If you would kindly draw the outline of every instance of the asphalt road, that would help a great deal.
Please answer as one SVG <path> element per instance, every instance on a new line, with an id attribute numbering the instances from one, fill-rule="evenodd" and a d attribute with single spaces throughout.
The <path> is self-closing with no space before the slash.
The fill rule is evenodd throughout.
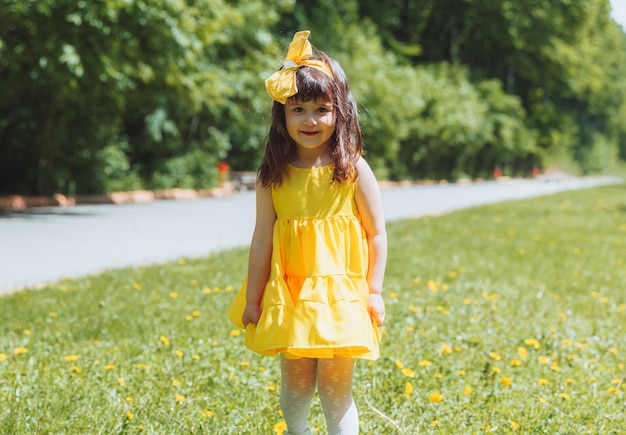
<path id="1" fill-rule="evenodd" d="M 228 248 L 246 246 L 249 242 L 254 228 L 254 192 L 245 192 L 227 197 L 177 201 L 160 201 L 142 204 L 118 205 L 89 205 L 66 208 L 38 208 L 21 212 L 0 214 L 0 294 L 28 287 L 34 287 L 66 277 L 76 277 L 121 267 L 146 265 L 174 260 L 183 257 L 197 257 Z M 551 194 L 566 190 L 579 189 L 622 182 L 619 178 L 611 177 L 576 178 L 559 175 L 531 180 L 512 180 L 465 184 L 454 184 L 427 186 L 392 187 L 382 189 L 385 214 L 388 221 L 438 214 L 479 205 Z"/>

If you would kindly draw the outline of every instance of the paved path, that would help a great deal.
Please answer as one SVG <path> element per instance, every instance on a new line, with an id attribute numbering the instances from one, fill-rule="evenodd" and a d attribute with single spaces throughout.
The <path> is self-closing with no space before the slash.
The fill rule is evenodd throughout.
<path id="1" fill-rule="evenodd" d="M 62 278 L 80 276 L 120 267 L 144 265 L 174 260 L 183 257 L 198 257 L 223 249 L 248 245 L 254 226 L 254 193 L 246 192 L 234 196 L 183 201 L 161 201 L 144 204 L 79 206 L 70 208 L 44 208 L 9 214 L 0 214 L 0 294 L 26 287 L 36 286 Z M 496 181 L 463 185 L 458 184 L 385 188 L 382 192 L 387 221 L 442 213 L 484 204 L 525 198 L 621 182 L 617 177 L 574 178 L 570 177 L 553 177 L 539 180 L 522 180 Z"/>

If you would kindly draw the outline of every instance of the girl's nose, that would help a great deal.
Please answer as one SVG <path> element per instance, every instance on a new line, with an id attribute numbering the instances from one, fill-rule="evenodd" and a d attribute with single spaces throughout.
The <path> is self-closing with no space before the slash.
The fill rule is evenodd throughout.
<path id="1" fill-rule="evenodd" d="M 315 125 L 316 123 L 315 113 L 307 112 L 306 117 L 305 115 L 304 123 L 307 125 Z"/>

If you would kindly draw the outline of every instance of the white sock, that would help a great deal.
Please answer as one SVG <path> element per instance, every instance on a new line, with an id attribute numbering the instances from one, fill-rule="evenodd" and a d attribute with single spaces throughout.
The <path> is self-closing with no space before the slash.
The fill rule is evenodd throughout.
<path id="1" fill-rule="evenodd" d="M 355 364 L 355 360 L 347 358 L 318 359 L 318 390 L 328 429 L 328 435 L 358 435 L 359 431 L 359 421 L 358 412 L 352 396 L 352 381 Z"/>
<path id="2" fill-rule="evenodd" d="M 309 434 L 308 419 L 311 405 L 311 401 L 315 391 L 316 386 L 317 360 L 308 358 L 296 359 L 287 359 L 281 356 L 281 381 L 280 404 L 287 427 L 285 434 Z"/>

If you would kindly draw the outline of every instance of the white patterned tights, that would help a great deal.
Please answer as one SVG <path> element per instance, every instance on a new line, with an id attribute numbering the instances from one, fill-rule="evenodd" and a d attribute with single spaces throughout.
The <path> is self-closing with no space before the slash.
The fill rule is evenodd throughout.
<path id="1" fill-rule="evenodd" d="M 308 358 L 296 359 L 287 359 L 281 356 L 281 384 L 280 403 L 287 426 L 286 434 L 310 434 L 308 420 L 312 399 L 317 385 L 321 404 L 323 409 L 329 435 L 357 435 L 359 430 L 359 422 L 358 413 L 352 397 L 352 381 L 355 364 L 355 360 L 350 358 L 339 358 L 317 359 Z"/>

